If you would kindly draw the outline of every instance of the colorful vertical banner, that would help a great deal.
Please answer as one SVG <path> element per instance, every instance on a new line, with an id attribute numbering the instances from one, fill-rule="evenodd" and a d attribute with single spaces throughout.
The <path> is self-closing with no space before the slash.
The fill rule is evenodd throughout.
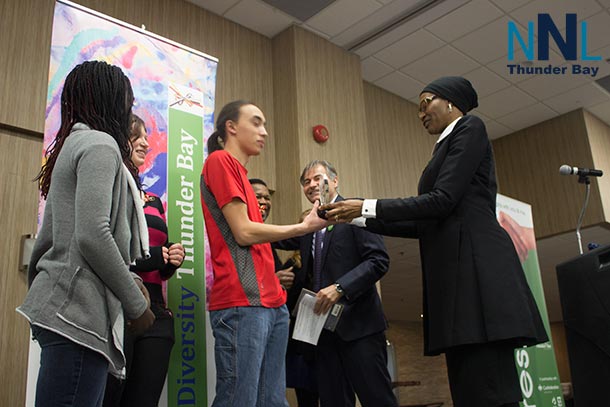
<path id="1" fill-rule="evenodd" d="M 496 214 L 501 225 L 508 233 L 514 244 L 521 261 L 526 278 L 538 307 L 546 330 L 550 338 L 551 333 L 546 306 L 538 261 L 531 206 L 525 203 L 497 194 Z M 552 341 L 530 347 L 526 347 L 515 350 L 515 359 L 523 398 L 522 407 L 563 407 L 564 403 Z"/>
<path id="2" fill-rule="evenodd" d="M 160 406 L 207 406 L 206 363 L 205 306 L 205 264 L 210 262 L 199 200 L 199 177 L 204 159 L 206 138 L 213 132 L 213 120 L 217 59 L 139 28 L 65 0 L 57 0 L 54 12 L 44 140 L 44 149 L 48 148 L 60 126 L 60 98 L 66 76 L 76 65 L 89 60 L 101 60 L 120 67 L 131 81 L 135 99 L 133 111 L 145 121 L 150 149 L 140 172 L 144 189 L 158 195 L 166 208 L 170 242 L 182 242 L 186 250 L 186 257 L 183 265 L 169 281 L 167 290 L 169 306 L 175 316 L 175 343 L 170 364 L 167 398 L 160 401 Z M 28 383 L 34 383 L 37 370 L 35 354 L 30 365 Z M 33 388 L 28 384 L 28 405 L 33 405 Z M 39 204 L 39 220 L 44 209 L 44 200 Z"/>

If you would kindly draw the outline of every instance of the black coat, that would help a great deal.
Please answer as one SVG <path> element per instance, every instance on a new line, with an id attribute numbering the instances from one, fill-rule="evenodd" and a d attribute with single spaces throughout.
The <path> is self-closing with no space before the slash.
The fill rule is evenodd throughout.
<path id="1" fill-rule="evenodd" d="M 338 301 L 345 306 L 335 331 L 342 340 L 350 341 L 384 331 L 387 326 L 380 299 L 375 284 L 389 269 L 389 259 L 382 237 L 361 228 L 344 224 L 339 224 L 328 227 L 324 237 L 322 255 L 322 288 L 338 282 L 346 294 Z M 301 250 L 302 269 L 305 273 L 305 288 L 311 289 L 313 264 L 312 245 L 314 233 L 276 243 L 274 247 L 285 250 Z M 337 200 L 344 199 L 339 196 Z"/>
<path id="2" fill-rule="evenodd" d="M 454 346 L 506 340 L 513 342 L 515 346 L 531 345 L 548 340 L 539 312 L 525 278 L 521 264 L 510 237 L 497 221 L 495 212 L 497 189 L 493 153 L 483 122 L 478 117 L 468 115 L 459 120 L 451 133 L 437 145 L 433 156 L 423 172 L 418 187 L 419 196 L 399 199 L 382 199 L 377 201 L 376 219 L 367 219 L 367 229 L 386 235 L 419 238 L 423 278 L 425 354 L 434 355 Z"/>

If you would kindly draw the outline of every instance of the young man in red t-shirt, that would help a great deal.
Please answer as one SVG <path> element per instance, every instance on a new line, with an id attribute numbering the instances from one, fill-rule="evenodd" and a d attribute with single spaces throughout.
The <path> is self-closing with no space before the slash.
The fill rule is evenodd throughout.
<path id="1" fill-rule="evenodd" d="M 261 110 L 253 104 L 245 101 L 235 101 L 224 106 L 217 119 L 216 129 L 208 141 L 208 157 L 204 165 L 201 178 L 202 207 L 210 244 L 214 276 L 214 281 L 209 300 L 210 319 L 215 340 L 215 357 L 217 374 L 216 395 L 212 407 L 247 406 L 288 407 L 285 395 L 285 354 L 288 337 L 288 313 L 285 305 L 286 294 L 275 275 L 274 263 L 270 242 L 307 234 L 327 226 L 327 222 L 317 216 L 317 202 L 302 224 L 280 225 L 263 224 L 256 197 L 248 181 L 246 165 L 250 157 L 260 154 L 266 140 L 265 118 Z"/>

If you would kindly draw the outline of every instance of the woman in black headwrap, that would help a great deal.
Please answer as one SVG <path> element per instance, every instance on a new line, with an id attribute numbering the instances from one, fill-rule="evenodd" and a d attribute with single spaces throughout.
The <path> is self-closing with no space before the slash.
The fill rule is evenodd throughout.
<path id="1" fill-rule="evenodd" d="M 514 348 L 548 341 L 547 335 L 511 239 L 498 223 L 495 216 L 497 190 L 492 149 L 482 119 L 465 113 L 477 106 L 477 94 L 468 80 L 460 77 L 443 77 L 427 85 L 420 94 L 419 119 L 430 134 L 439 136 L 431 159 L 421 176 L 417 196 L 397 199 L 361 200 L 347 200 L 324 206 L 328 218 L 337 222 L 347 222 L 362 215 L 366 220 L 359 225 L 382 235 L 419 238 L 423 274 L 425 355 L 435 355 L 445 352 L 452 398 L 456 407 L 480 407 L 517 406 L 522 398 L 513 355 Z"/>

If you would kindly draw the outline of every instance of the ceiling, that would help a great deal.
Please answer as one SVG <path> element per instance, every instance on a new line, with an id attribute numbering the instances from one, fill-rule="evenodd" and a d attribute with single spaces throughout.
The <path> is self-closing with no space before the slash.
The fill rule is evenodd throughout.
<path id="1" fill-rule="evenodd" d="M 363 79 L 416 104 L 419 92 L 430 81 L 445 75 L 460 75 L 469 79 L 479 94 L 479 108 L 474 112 L 485 121 L 491 139 L 500 137 L 582 107 L 610 125 L 610 94 L 594 81 L 610 74 L 610 0 L 328 0 L 187 0 L 192 3 L 268 37 L 273 37 L 292 25 L 298 25 L 361 57 Z M 571 74 L 571 65 L 562 59 L 557 46 L 551 40 L 550 62 L 533 61 L 533 66 L 566 66 L 568 74 L 564 75 L 510 75 L 508 67 L 507 23 L 515 21 L 524 39 L 528 21 L 535 21 L 538 13 L 549 13 L 565 38 L 565 13 L 576 13 L 578 20 L 587 22 L 587 56 L 602 56 L 601 61 L 575 61 L 584 65 L 599 68 L 596 77 Z M 385 238 L 391 260 L 390 272 L 381 281 L 384 309 L 389 320 L 418 321 L 421 317 L 421 277 L 418 244 L 416 240 Z M 575 235 L 571 233 L 536 241 L 549 318 L 552 322 L 562 320 L 555 270 L 556 265 L 579 254 Z M 610 230 L 600 227 L 593 227 L 582 231 L 582 241 L 610 245 Z M 515 62 L 526 61 L 517 44 Z"/>
<path id="2" fill-rule="evenodd" d="M 302 27 L 361 57 L 363 79 L 414 103 L 419 103 L 418 94 L 427 83 L 443 75 L 460 75 L 469 79 L 479 94 L 479 108 L 473 111 L 485 121 L 490 138 L 495 139 L 576 109 L 583 107 L 610 125 L 610 94 L 594 81 L 610 74 L 610 0 L 328 0 L 187 0 L 201 7 L 270 38 L 294 24 Z M 587 56 L 602 56 L 601 61 L 575 61 L 581 65 L 600 69 L 595 77 L 573 74 L 571 65 L 563 59 L 556 44 L 551 41 L 550 61 L 527 61 L 517 42 L 514 63 L 531 63 L 535 66 L 566 66 L 566 75 L 518 75 L 509 73 L 507 23 L 512 20 L 518 27 L 522 37 L 527 38 L 527 21 L 536 21 L 538 13 L 549 13 L 565 38 L 565 13 L 576 13 L 578 20 L 587 22 Z M 579 54 L 581 37 L 579 32 Z"/>

